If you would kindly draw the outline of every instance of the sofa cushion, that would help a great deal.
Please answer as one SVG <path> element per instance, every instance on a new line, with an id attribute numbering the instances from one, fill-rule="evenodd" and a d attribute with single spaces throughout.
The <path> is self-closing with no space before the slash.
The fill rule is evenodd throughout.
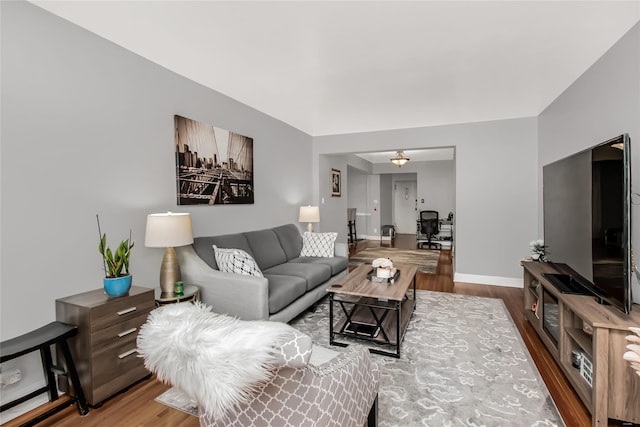
<path id="1" fill-rule="evenodd" d="M 315 264 L 321 264 L 328 265 L 331 269 L 331 275 L 337 274 L 348 268 L 348 257 L 335 256 L 337 257 L 326 258 L 328 257 L 301 257 L 295 258 L 289 261 L 290 263 Z"/>
<path id="2" fill-rule="evenodd" d="M 200 258 L 204 260 L 211 268 L 219 269 L 215 259 L 215 255 L 212 246 L 214 245 L 220 248 L 232 248 L 241 249 L 249 254 L 255 259 L 247 240 L 243 233 L 235 233 L 237 234 L 232 234 L 217 236 L 195 237 L 193 245 L 194 249 Z"/>
<path id="3" fill-rule="evenodd" d="M 252 250 L 253 256 L 260 268 L 264 270 L 287 261 L 284 251 L 280 245 L 280 242 L 275 232 L 271 229 L 264 230 L 254 231 L 244 233 L 247 240 Z"/>
<path id="4" fill-rule="evenodd" d="M 306 292 L 329 280 L 331 276 L 331 269 L 328 265 L 322 264 L 284 263 L 273 267 L 264 271 L 265 274 L 273 274 L 277 275 L 294 276 L 304 279 L 306 282 Z M 269 290 L 271 291 L 271 286 Z"/>
<path id="5" fill-rule="evenodd" d="M 284 251 L 288 261 L 299 256 L 303 246 L 303 242 L 302 237 L 297 227 L 293 224 L 282 225 L 284 226 L 275 227 L 273 230 L 276 234 Z"/>
<path id="6" fill-rule="evenodd" d="M 319 233 L 305 232 L 303 236 L 303 247 L 299 256 L 316 257 L 334 257 L 334 250 L 335 241 L 337 237 L 337 233 L 333 232 L 325 233 Z"/>
<path id="7" fill-rule="evenodd" d="M 306 293 L 306 282 L 303 278 L 295 276 L 286 276 L 264 273 L 264 277 L 268 279 L 269 285 L 269 293 L 268 297 L 269 309 L 269 313 L 272 314 L 276 313 L 286 307 L 298 298 Z"/>
<path id="8" fill-rule="evenodd" d="M 213 246 L 216 262 L 220 271 L 260 277 L 263 277 L 263 275 L 252 257 L 246 252 L 240 249 L 217 248 L 214 244 Z"/>

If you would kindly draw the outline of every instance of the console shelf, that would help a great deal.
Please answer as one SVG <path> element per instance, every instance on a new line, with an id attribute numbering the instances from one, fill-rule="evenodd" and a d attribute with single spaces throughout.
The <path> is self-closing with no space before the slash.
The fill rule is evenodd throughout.
<path id="1" fill-rule="evenodd" d="M 534 328 L 591 414 L 593 426 L 607 427 L 609 418 L 632 423 L 640 423 L 640 379 L 622 358 L 627 343 L 625 337 L 629 334 L 628 327 L 640 325 L 640 307 L 635 306 L 630 315 L 626 315 L 609 306 L 598 304 L 593 296 L 562 294 L 542 273 L 555 273 L 576 274 L 573 270 L 563 265 L 535 262 L 523 262 L 524 274 L 524 305 L 525 317 Z M 580 366 L 574 367 L 577 360 Z"/>

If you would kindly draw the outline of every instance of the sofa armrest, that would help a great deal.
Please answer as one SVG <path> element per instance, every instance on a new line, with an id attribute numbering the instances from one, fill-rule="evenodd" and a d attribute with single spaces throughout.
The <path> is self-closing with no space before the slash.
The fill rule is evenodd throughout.
<path id="1" fill-rule="evenodd" d="M 213 311 L 220 314 L 226 314 L 246 320 L 265 320 L 269 318 L 268 291 L 268 279 L 261 277 L 222 272 L 212 268 L 198 256 L 192 245 L 175 248 L 178 258 L 182 274 L 182 279 L 185 283 L 197 285 L 200 289 L 200 295 L 202 302 L 212 307 Z"/>
<path id="2" fill-rule="evenodd" d="M 334 358 L 318 366 L 308 365 L 308 367 L 317 377 L 319 388 L 332 397 L 330 398 L 322 398 L 318 401 L 321 406 L 318 416 L 317 425 L 356 426 L 364 425 L 376 400 L 378 392 L 380 371 L 378 365 L 372 361 L 369 352 L 364 346 L 352 345 Z M 339 406 L 331 403 L 332 402 L 340 402 Z"/>
<path id="3" fill-rule="evenodd" d="M 335 256 L 348 257 L 348 245 L 345 243 L 335 243 L 334 246 L 334 254 Z"/>

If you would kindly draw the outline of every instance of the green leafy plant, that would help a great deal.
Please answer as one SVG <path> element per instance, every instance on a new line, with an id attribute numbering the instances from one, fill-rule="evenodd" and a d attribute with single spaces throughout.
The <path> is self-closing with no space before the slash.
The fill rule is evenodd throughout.
<path id="1" fill-rule="evenodd" d="M 98 249 L 103 258 L 105 273 L 105 277 L 110 278 L 120 277 L 129 275 L 129 267 L 131 250 L 134 246 L 134 242 L 131 241 L 131 230 L 129 238 L 120 242 L 115 251 L 112 251 L 107 245 L 107 240 L 106 233 L 102 234 L 100 227 L 99 218 L 96 214 L 100 239 Z"/>

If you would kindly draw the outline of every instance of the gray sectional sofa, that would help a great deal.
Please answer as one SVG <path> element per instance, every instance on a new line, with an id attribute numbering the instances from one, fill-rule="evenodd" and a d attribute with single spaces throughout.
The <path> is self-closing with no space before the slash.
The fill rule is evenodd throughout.
<path id="1" fill-rule="evenodd" d="M 346 275 L 348 266 L 347 244 L 335 244 L 335 257 L 300 257 L 303 244 L 303 238 L 294 223 L 267 229 L 218 236 L 196 237 L 192 245 L 176 248 L 184 283 L 197 285 L 200 289 L 201 300 L 212 307 L 215 312 L 249 320 L 265 319 L 288 322 L 326 295 L 326 289 L 338 279 Z M 220 248 L 242 249 L 254 258 L 264 277 L 260 277 L 219 271 L 216 261 L 213 246 Z"/>

